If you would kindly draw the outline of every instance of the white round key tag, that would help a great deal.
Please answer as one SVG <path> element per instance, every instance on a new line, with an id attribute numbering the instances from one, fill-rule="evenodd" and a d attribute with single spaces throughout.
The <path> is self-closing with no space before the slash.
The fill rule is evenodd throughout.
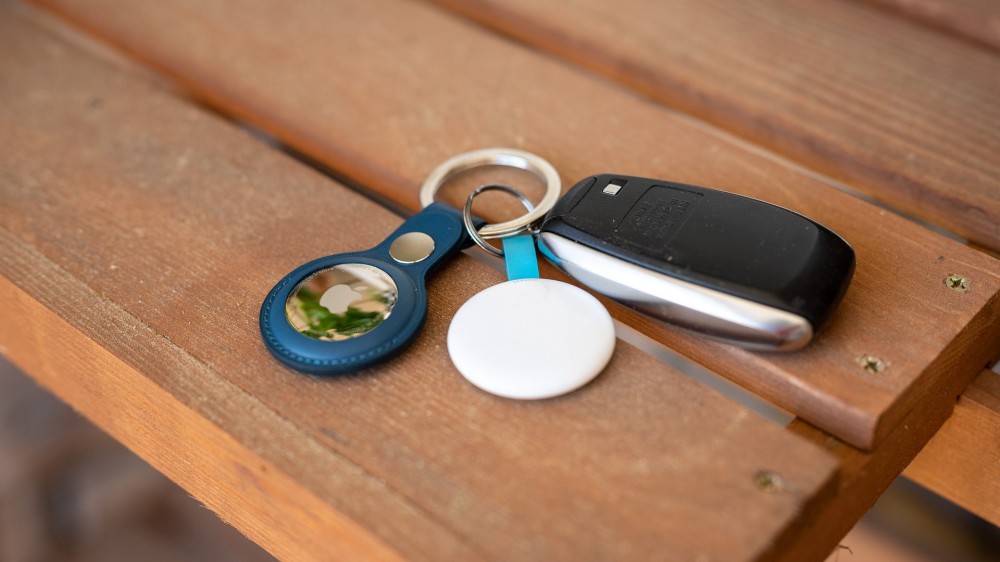
<path id="1" fill-rule="evenodd" d="M 504 397 L 519 399 L 543 399 L 568 393 L 588 383 L 602 371 L 612 356 L 615 344 L 614 326 L 609 313 L 596 298 L 577 287 L 556 280 L 529 278 L 500 283 L 475 295 L 458 310 L 448 331 L 448 349 L 453 362 L 464 377 L 480 389 Z"/>

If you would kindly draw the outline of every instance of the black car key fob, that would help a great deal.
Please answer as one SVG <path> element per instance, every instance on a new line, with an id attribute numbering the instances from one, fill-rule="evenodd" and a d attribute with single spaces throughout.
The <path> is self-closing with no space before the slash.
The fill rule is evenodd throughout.
<path id="1" fill-rule="evenodd" d="M 655 317 L 745 347 L 774 350 L 793 350 L 805 346 L 830 316 L 845 293 L 856 263 L 853 250 L 844 239 L 815 221 L 781 207 L 750 198 L 711 189 L 653 179 L 607 174 L 586 178 L 568 191 L 548 214 L 540 231 L 539 245 L 543 254 L 561 269 L 588 287 Z"/>

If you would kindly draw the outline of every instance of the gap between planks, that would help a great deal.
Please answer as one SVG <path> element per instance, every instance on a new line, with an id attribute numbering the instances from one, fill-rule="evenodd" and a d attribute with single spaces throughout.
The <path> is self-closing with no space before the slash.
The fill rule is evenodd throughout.
<path id="1" fill-rule="evenodd" d="M 1000 373 L 984 370 L 960 396 L 953 414 L 904 472 L 905 476 L 1000 527 L 1000 424 Z"/>

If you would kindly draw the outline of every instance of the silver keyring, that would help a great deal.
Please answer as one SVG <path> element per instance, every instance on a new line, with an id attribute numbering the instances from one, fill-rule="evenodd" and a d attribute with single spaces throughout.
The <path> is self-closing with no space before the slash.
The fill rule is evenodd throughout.
<path id="1" fill-rule="evenodd" d="M 467 199 L 463 209 L 462 219 L 466 230 L 472 239 L 480 248 L 497 257 L 504 257 L 504 251 L 493 246 L 487 242 L 477 231 L 473 222 L 472 213 L 472 207 L 475 197 L 486 191 L 497 190 L 505 192 L 518 198 L 529 212 L 533 211 L 533 206 L 530 200 L 523 194 L 513 187 L 502 184 L 486 184 L 478 188 L 471 192 Z"/>
<path id="2" fill-rule="evenodd" d="M 535 208 L 520 218 L 505 222 L 485 225 L 477 232 L 484 238 L 500 238 L 517 235 L 536 226 L 556 203 L 561 192 L 561 182 L 558 173 L 550 163 L 537 155 L 521 150 L 506 148 L 489 148 L 467 152 L 451 158 L 437 167 L 427 176 L 420 189 L 420 203 L 423 208 L 433 203 L 435 194 L 444 183 L 461 173 L 479 167 L 492 165 L 512 167 L 525 170 L 535 175 L 545 184 L 546 190 L 545 195 Z"/>

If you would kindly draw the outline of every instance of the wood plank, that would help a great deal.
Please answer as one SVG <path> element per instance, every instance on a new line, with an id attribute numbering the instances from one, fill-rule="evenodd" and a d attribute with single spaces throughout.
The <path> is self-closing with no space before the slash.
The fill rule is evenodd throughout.
<path id="1" fill-rule="evenodd" d="M 752 353 L 679 331 L 617 306 L 609 305 L 617 318 L 858 447 L 871 447 L 890 433 L 911 409 L 929 408 L 955 379 L 968 383 L 1000 348 L 1000 268 L 997 261 L 839 191 L 827 180 L 576 69 L 489 34 L 468 23 L 420 3 L 305 0 L 294 5 L 264 0 L 251 5 L 223 1 L 194 7 L 179 1 L 138 4 L 116 0 L 44 0 L 44 5 L 108 39 L 181 81 L 190 91 L 222 111 L 252 123 L 346 177 L 407 208 L 417 208 L 417 185 L 437 163 L 465 149 L 510 145 L 536 152 L 552 161 L 567 183 L 596 172 L 615 171 L 717 187 L 773 202 L 811 216 L 845 236 L 858 252 L 858 272 L 839 312 L 814 344 L 794 354 Z M 858 358 L 866 354 L 881 356 L 890 368 L 874 374 L 859 367 Z M 974 289 L 961 293 L 946 289 L 943 280 L 954 272 L 968 277 Z M 962 371 L 950 368 L 968 355 L 981 362 Z"/>
<path id="2" fill-rule="evenodd" d="M 1000 249 L 1000 161 L 995 156 L 1000 145 L 1000 130 L 987 124 L 1000 122 L 1000 58 L 993 54 L 854 2 L 822 0 L 771 0 L 738 4 L 725 0 L 628 0 L 610 3 L 599 0 L 580 0 L 572 4 L 526 0 L 437 0 L 483 24 L 618 81 L 661 102 L 693 114 L 815 168 L 889 204 L 991 248 Z"/>
<path id="3" fill-rule="evenodd" d="M 910 478 L 1000 527 L 1000 454 L 1000 374 L 984 370 L 963 393 L 958 401 L 953 414 L 904 472 Z"/>
<path id="4" fill-rule="evenodd" d="M 995 49 L 1000 49 L 1000 4 L 994 0 L 865 0 L 868 2 L 913 19 L 933 28 L 948 32 L 964 38 L 972 40 Z"/>
<path id="5" fill-rule="evenodd" d="M 447 322 L 464 299 L 499 280 L 499 273 L 464 255 L 444 268 L 430 285 L 430 320 L 415 345 L 397 359 L 357 377 L 318 379 L 281 368 L 264 350 L 255 326 L 260 299 L 285 271 L 311 257 L 373 245 L 401 219 L 250 137 L 219 118 L 82 54 L 4 8 L 0 12 L 0 98 L 0 171 L 0 301 L 6 321 L 0 324 L 1 350 L 55 392 L 279 556 L 297 560 L 360 557 L 446 560 L 652 558 L 667 552 L 680 558 L 755 559 L 824 500 L 835 482 L 836 466 L 830 456 L 622 342 L 601 378 L 570 396 L 539 402 L 517 402 L 485 395 L 461 379 L 444 352 Z M 761 470 L 777 473 L 784 484 L 768 493 L 759 485 Z"/>
<path id="6" fill-rule="evenodd" d="M 130 315 L 106 300 L 3 230 L 5 275 L 13 259 L 23 260 L 22 267 L 43 268 L 33 282 L 55 284 L 61 294 L 78 300 L 58 312 L 65 314 L 74 306 L 84 324 L 116 324 L 107 335 L 120 340 L 133 339 L 144 356 L 126 361 L 12 283 L 6 276 L 0 276 L 0 298 L 6 320 L 0 326 L 1 350 L 36 380 L 188 490 L 222 517 L 281 559 L 318 559 L 317 554 L 401 561 L 402 557 L 288 474 L 287 464 L 267 457 L 289 456 L 309 465 L 324 467 L 324 486 L 343 494 L 356 494 L 362 489 L 383 501 L 387 495 L 376 482 L 353 465 L 326 450 L 317 455 L 313 445 L 271 409 L 262 408 L 256 398 L 224 380 Z M 191 388 L 182 393 L 148 377 L 151 369 L 164 373 L 169 370 Z M 270 451 L 260 451 L 260 436 L 249 435 L 254 427 L 268 431 Z M 396 509 L 413 509 L 395 497 Z M 202 401 L 200 412 L 184 402 Z M 233 436 L 232 431 L 243 428 L 244 435 Z M 58 345 L 52 345 L 53 334 L 59 334 Z"/>
<path id="7" fill-rule="evenodd" d="M 807 515 L 799 524 L 808 528 L 810 532 L 793 535 L 776 553 L 774 560 L 793 562 L 805 560 L 825 560 L 839 542 L 917 454 L 949 416 L 954 408 L 954 400 L 945 400 L 923 410 L 912 411 L 874 451 L 867 452 L 856 449 L 801 420 L 795 420 L 789 427 L 790 431 L 807 438 L 836 456 L 841 461 L 841 473 L 834 501 L 826 502 L 815 511 Z M 953 399 L 961 389 L 960 384 L 953 384 L 947 394 Z"/>

